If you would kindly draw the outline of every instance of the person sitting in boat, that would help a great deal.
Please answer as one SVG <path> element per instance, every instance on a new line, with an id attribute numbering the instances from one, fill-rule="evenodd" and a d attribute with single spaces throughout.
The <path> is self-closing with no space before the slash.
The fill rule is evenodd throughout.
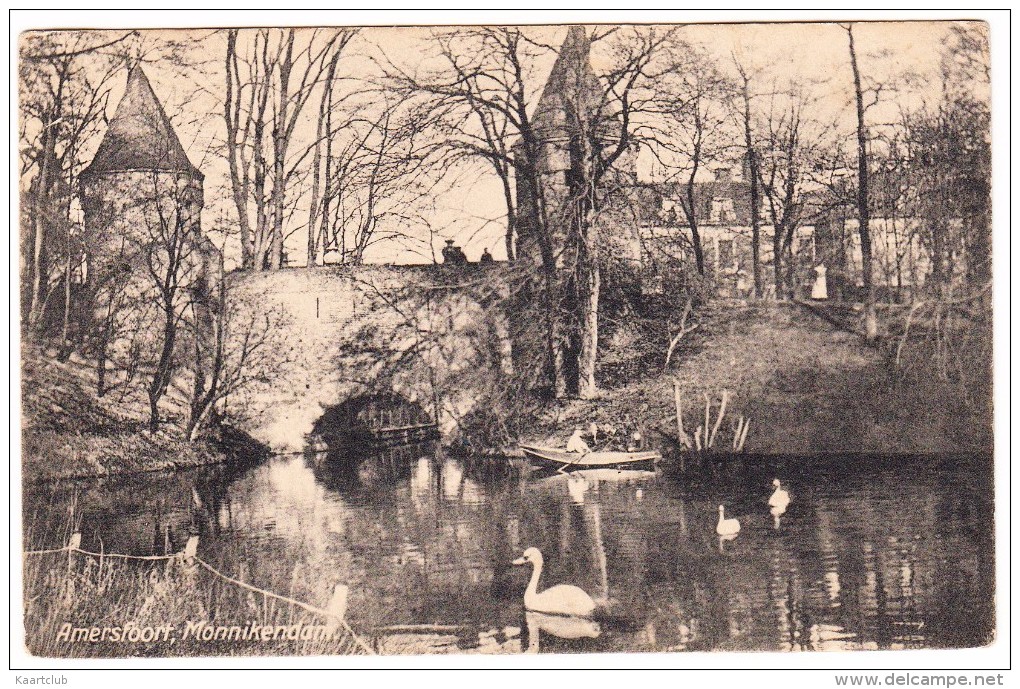
<path id="1" fill-rule="evenodd" d="M 630 442 L 627 449 L 628 452 L 635 452 L 643 449 L 643 436 L 640 427 L 637 427 L 631 435 Z"/>
<path id="2" fill-rule="evenodd" d="M 580 426 L 577 426 L 567 443 L 566 452 L 587 454 L 591 452 L 590 448 L 584 440 L 582 436 L 583 430 Z"/>

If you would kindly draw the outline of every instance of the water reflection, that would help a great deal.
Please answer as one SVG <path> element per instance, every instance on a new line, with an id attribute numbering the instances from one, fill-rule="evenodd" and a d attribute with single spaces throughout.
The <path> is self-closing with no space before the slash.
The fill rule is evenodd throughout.
<path id="1" fill-rule="evenodd" d="M 528 633 L 528 645 L 525 652 L 533 654 L 540 652 L 541 638 L 542 633 L 563 640 L 592 639 L 599 637 L 602 631 L 600 623 L 590 619 L 572 616 L 552 615 L 528 610 L 525 615 Z"/>
<path id="2" fill-rule="evenodd" d="M 190 532 L 201 532 L 200 554 L 213 563 L 260 585 L 311 601 L 324 601 L 337 580 L 351 586 L 349 620 L 373 635 L 382 651 L 561 652 L 645 650 L 817 650 L 963 647 L 988 642 L 993 626 L 993 559 L 990 461 L 918 459 L 793 460 L 725 465 L 676 477 L 644 471 L 588 470 L 565 475 L 535 476 L 479 461 L 453 459 L 425 445 L 344 462 L 322 453 L 275 458 L 242 474 L 221 469 L 102 482 L 33 487 L 25 495 L 25 519 L 31 546 L 55 546 L 65 538 L 72 504 L 87 548 L 142 554 L 178 549 Z M 546 557 L 542 587 L 569 582 L 606 601 L 606 615 L 593 621 L 525 613 L 522 600 L 529 573 L 511 568 L 510 562 L 528 547 L 538 547 Z M 797 497 L 780 515 L 768 507 L 769 481 L 778 473 Z M 740 535 L 723 541 L 714 533 L 719 503 L 743 524 Z"/>

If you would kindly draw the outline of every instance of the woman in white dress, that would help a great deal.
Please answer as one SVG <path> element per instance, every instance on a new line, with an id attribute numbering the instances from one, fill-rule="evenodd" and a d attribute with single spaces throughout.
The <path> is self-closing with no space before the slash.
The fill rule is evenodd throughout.
<path id="1" fill-rule="evenodd" d="M 819 264 L 814 269 L 816 276 L 812 287 L 811 298 L 817 300 L 823 300 L 827 298 L 826 268 L 824 264 Z"/>

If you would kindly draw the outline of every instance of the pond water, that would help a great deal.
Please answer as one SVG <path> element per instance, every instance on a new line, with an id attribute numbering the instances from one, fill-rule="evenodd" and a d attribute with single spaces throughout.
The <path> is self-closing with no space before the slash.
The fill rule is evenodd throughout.
<path id="1" fill-rule="evenodd" d="M 421 446 L 364 458 L 355 466 L 324 454 L 279 456 L 246 470 L 215 469 L 96 482 L 28 487 L 24 498 L 27 540 L 34 547 L 60 546 L 72 511 L 87 549 L 146 555 L 180 548 L 189 531 L 201 533 L 199 555 L 216 567 L 266 588 L 322 605 L 338 581 L 351 586 L 348 620 L 384 653 L 447 652 L 590 652 L 716 650 L 829 650 L 968 647 L 989 643 L 994 625 L 994 567 L 992 473 L 990 458 L 874 457 L 730 458 L 707 466 L 632 472 L 605 471 L 543 477 L 507 464 L 445 457 L 441 450 Z M 539 588 L 569 582 L 608 602 L 593 621 L 524 613 L 523 596 L 531 569 L 510 564 L 526 547 L 539 547 L 546 561 Z M 793 496 L 789 510 L 776 520 L 765 504 L 777 475 Z M 735 540 L 719 541 L 714 527 L 720 503 L 743 527 Z"/>

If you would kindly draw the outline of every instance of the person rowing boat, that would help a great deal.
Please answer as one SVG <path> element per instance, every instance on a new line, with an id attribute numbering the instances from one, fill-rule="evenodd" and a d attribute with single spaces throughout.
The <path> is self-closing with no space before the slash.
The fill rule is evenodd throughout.
<path id="1" fill-rule="evenodd" d="M 583 429 L 578 425 L 567 442 L 566 451 L 571 453 L 586 454 L 590 453 L 591 449 L 582 437 Z"/>

